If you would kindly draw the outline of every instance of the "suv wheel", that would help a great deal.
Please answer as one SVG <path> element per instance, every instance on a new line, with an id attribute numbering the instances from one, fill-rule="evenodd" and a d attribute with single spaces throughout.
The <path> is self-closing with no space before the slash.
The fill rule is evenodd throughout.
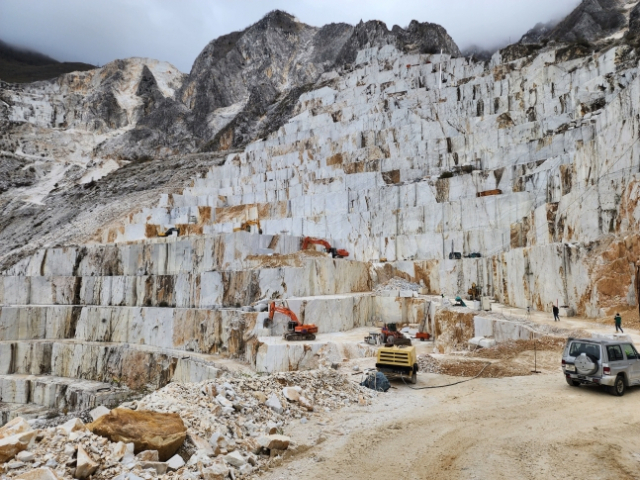
<path id="1" fill-rule="evenodd" d="M 566 379 L 566 380 L 569 385 L 574 387 L 578 387 L 582 384 L 579 381 L 573 380 L 569 378 Z"/>
<path id="2" fill-rule="evenodd" d="M 618 375 L 616 378 L 615 382 L 613 387 L 611 387 L 611 393 L 616 396 L 623 396 L 625 392 L 625 385 L 624 378 L 622 375 Z"/>

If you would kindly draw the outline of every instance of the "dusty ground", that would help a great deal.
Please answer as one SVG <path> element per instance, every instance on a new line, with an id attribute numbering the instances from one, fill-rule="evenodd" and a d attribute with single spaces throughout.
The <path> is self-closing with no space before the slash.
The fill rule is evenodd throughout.
<path id="1" fill-rule="evenodd" d="M 559 373 L 497 379 L 482 378 L 447 388 L 412 390 L 402 384 L 394 383 L 395 388 L 381 395 L 368 407 L 352 406 L 322 417 L 322 422 L 311 426 L 297 423 L 286 431 L 303 445 L 312 445 L 323 437 L 327 439 L 305 453 L 285 461 L 283 465 L 263 475 L 263 479 L 375 479 L 390 478 L 429 479 L 640 479 L 640 387 L 633 388 L 622 398 L 614 397 L 596 388 L 571 388 Z M 436 385 L 460 379 L 431 374 L 421 374 L 417 386 Z"/>
<path id="2" fill-rule="evenodd" d="M 622 398 L 612 396 L 597 387 L 570 387 L 565 383 L 560 366 L 563 340 L 542 339 L 543 348 L 537 352 L 539 374 L 533 374 L 533 352 L 527 342 L 471 354 L 464 357 L 433 355 L 436 364 L 455 375 L 475 375 L 486 362 L 491 362 L 496 375 L 489 375 L 457 385 L 441 388 L 414 390 L 400 382 L 392 382 L 393 388 L 386 393 L 380 393 L 369 406 L 350 406 L 334 412 L 318 412 L 310 423 L 294 422 L 284 429 L 299 445 L 298 452 L 259 478 L 267 480 L 312 479 L 469 479 L 640 479 L 640 387 L 631 388 Z M 417 387 L 442 385 L 460 381 L 462 377 L 431 373 L 419 373 Z M 572 318 L 570 327 L 604 332 L 611 328 Z M 637 344 L 638 331 L 629 328 L 632 337 Z M 355 361 L 363 368 L 373 359 Z M 360 375 L 353 375 L 353 381 L 360 381 Z M 425 354 L 432 345 L 421 348 Z"/>

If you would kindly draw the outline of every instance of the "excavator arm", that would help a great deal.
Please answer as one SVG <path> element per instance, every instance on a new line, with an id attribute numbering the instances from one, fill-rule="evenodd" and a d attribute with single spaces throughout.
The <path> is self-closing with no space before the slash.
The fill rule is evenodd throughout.
<path id="1" fill-rule="evenodd" d="M 234 232 L 245 231 L 250 233 L 251 232 L 251 228 L 252 226 L 256 226 L 259 234 L 263 234 L 262 233 L 261 225 L 259 220 L 249 220 L 247 221 L 242 223 L 240 227 L 237 227 L 233 229 Z"/>
<path id="2" fill-rule="evenodd" d="M 288 327 L 283 336 L 284 339 L 290 341 L 315 340 L 315 335 L 318 331 L 318 327 L 316 325 L 312 324 L 303 325 L 298 319 L 294 312 L 285 307 L 279 307 L 275 305 L 275 302 L 271 302 L 269 306 L 269 313 L 268 320 L 269 324 L 272 324 L 275 313 L 281 313 L 289 318 Z"/>
<path id="3" fill-rule="evenodd" d="M 273 323 L 273 318 L 275 313 L 280 313 L 285 315 L 289 317 L 290 321 L 297 325 L 301 325 L 297 318 L 294 312 L 287 308 L 283 307 L 276 306 L 275 302 L 271 302 L 269 308 L 269 321 Z"/>
<path id="4" fill-rule="evenodd" d="M 324 247 L 326 252 L 331 254 L 333 258 L 341 258 L 349 256 L 349 252 L 343 249 L 337 249 L 332 247 L 326 240 L 309 237 L 305 237 L 302 244 L 302 250 L 307 250 L 310 245 L 320 245 Z"/>
<path id="5" fill-rule="evenodd" d="M 327 252 L 331 249 L 331 246 L 327 241 L 320 239 L 309 237 L 305 237 L 303 241 L 302 248 L 302 250 L 306 250 L 311 245 L 320 245 L 324 247 Z"/>

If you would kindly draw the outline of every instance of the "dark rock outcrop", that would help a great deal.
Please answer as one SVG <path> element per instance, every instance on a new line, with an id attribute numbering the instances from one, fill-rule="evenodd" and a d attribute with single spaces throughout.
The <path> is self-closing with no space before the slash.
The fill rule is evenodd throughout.
<path id="1" fill-rule="evenodd" d="M 335 61 L 337 67 L 354 62 L 358 51 L 364 48 L 379 47 L 386 45 L 393 45 L 399 50 L 409 53 L 433 54 L 442 51 L 453 56 L 461 56 L 460 50 L 444 28 L 439 25 L 425 22 L 421 23 L 413 20 L 406 30 L 396 25 L 389 31 L 384 23 L 379 21 L 360 22 L 353 30 L 350 36 L 343 46 Z"/>
<path id="2" fill-rule="evenodd" d="M 538 23 L 524 35 L 521 39 L 519 43 L 527 45 L 532 44 L 538 44 L 543 42 L 557 24 L 559 22 L 553 21 L 545 23 Z"/>
<path id="3" fill-rule="evenodd" d="M 640 46 L 640 2 L 630 11 L 629 26 L 627 36 L 628 41 L 635 46 Z"/>
<path id="4" fill-rule="evenodd" d="M 379 47 L 390 44 L 401 50 L 420 53 L 444 52 L 456 56 L 460 55 L 460 50 L 442 26 L 414 21 L 405 30 L 395 25 L 391 31 L 380 21 L 361 22 L 355 27 L 340 23 L 317 28 L 302 23 L 288 13 L 276 10 L 243 31 L 229 34 L 212 41 L 197 58 L 188 78 L 177 97 L 190 111 L 186 120 L 187 128 L 204 150 L 237 146 L 277 129 L 287 119 L 281 115 L 272 115 L 271 122 L 262 122 L 261 128 L 255 127 L 258 119 L 272 109 L 283 111 L 279 102 L 289 100 L 297 89 L 303 89 L 317 81 L 321 74 L 332 69 L 339 69 L 354 62 L 358 51 L 364 48 Z M 230 121 L 222 121 L 222 111 L 216 122 L 216 110 L 237 106 L 238 112 Z M 228 135 L 219 143 L 223 129 Z M 276 117 L 283 121 L 273 121 Z"/>
<path id="5" fill-rule="evenodd" d="M 562 61 L 587 55 L 603 44 L 602 40 L 626 28 L 630 24 L 627 19 L 626 7 L 635 0 L 583 0 L 569 15 L 559 22 L 553 21 L 546 23 L 539 23 L 525 34 L 516 44 L 510 45 L 501 50 L 501 54 L 504 61 L 510 61 L 534 54 L 541 48 L 550 43 L 565 44 L 564 48 L 560 53 L 558 59 Z M 639 10 L 637 5 L 633 11 Z M 640 29 L 640 21 L 636 28 Z"/>
<path id="6" fill-rule="evenodd" d="M 75 62 L 60 62 L 52 58 L 37 52 L 16 47 L 0 40 L 0 80 L 10 83 L 25 83 L 55 78 L 63 74 L 75 71 L 84 71 L 96 68 L 95 66 L 83 63 Z"/>
<path id="7" fill-rule="evenodd" d="M 629 2 L 625 0 L 583 0 L 568 16 L 554 26 L 553 23 L 539 24 L 522 37 L 520 44 L 534 44 L 552 40 L 563 43 L 596 42 L 626 27 L 628 22 L 625 13 L 625 7 Z"/>
<path id="8" fill-rule="evenodd" d="M 499 49 L 497 47 L 493 49 L 488 48 L 484 48 L 477 45 L 472 45 L 462 50 L 462 55 L 466 57 L 472 58 L 477 61 L 489 61 L 494 53 Z"/>
<path id="9" fill-rule="evenodd" d="M 343 23 L 331 24 L 318 28 L 304 24 L 288 13 L 276 10 L 244 30 L 219 37 L 208 44 L 196 59 L 190 73 L 173 98 L 165 98 L 158 92 L 153 75 L 148 69 L 143 72 L 137 94 L 142 100 L 142 115 L 134 129 L 100 146 L 100 153 L 117 158 L 119 152 L 126 152 L 122 157 L 135 158 L 149 154 L 223 150 L 244 145 L 277 129 L 286 121 L 299 95 L 312 87 L 324 72 L 341 68 L 354 62 L 358 51 L 364 48 L 392 45 L 405 52 L 426 53 L 444 52 L 458 57 L 462 53 L 443 27 L 435 24 L 412 21 L 406 30 L 395 25 L 390 31 L 381 21 L 362 22 L 354 27 Z"/>
<path id="10" fill-rule="evenodd" d="M 599 40 L 625 27 L 627 22 L 623 9 L 626 2 L 622 0 L 584 0 L 580 5 L 545 36 L 545 38 L 568 43 L 584 40 L 591 42 Z"/>

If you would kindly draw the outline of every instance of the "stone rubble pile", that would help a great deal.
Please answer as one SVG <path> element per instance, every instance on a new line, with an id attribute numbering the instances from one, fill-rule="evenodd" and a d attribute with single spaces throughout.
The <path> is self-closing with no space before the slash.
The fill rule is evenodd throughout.
<path id="1" fill-rule="evenodd" d="M 393 290 L 410 291 L 419 292 L 421 288 L 421 285 L 416 283 L 405 280 L 399 277 L 394 277 L 387 281 L 377 286 L 374 290 L 375 294 L 379 294 L 386 291 Z"/>
<path id="2" fill-rule="evenodd" d="M 417 360 L 418 360 L 419 371 L 425 373 L 430 373 L 441 374 L 442 372 L 440 362 L 430 355 L 419 355 Z"/>
<path id="3" fill-rule="evenodd" d="M 305 423 L 313 416 L 322 415 L 348 405 L 366 405 L 376 393 L 351 382 L 348 377 L 333 370 L 318 370 L 275 374 L 264 377 L 246 377 L 227 375 L 214 381 L 185 384 L 173 383 L 141 399 L 111 411 L 101 406 L 90 413 L 95 422 L 86 425 L 76 417 L 61 425 L 35 430 L 25 419 L 17 418 L 0 429 L 0 462 L 0 480 L 110 479 L 131 480 L 159 478 L 172 479 L 199 479 L 248 478 L 269 463 L 271 459 L 297 447 L 281 430 L 293 418 Z M 165 439 L 183 438 L 179 445 Z"/>

